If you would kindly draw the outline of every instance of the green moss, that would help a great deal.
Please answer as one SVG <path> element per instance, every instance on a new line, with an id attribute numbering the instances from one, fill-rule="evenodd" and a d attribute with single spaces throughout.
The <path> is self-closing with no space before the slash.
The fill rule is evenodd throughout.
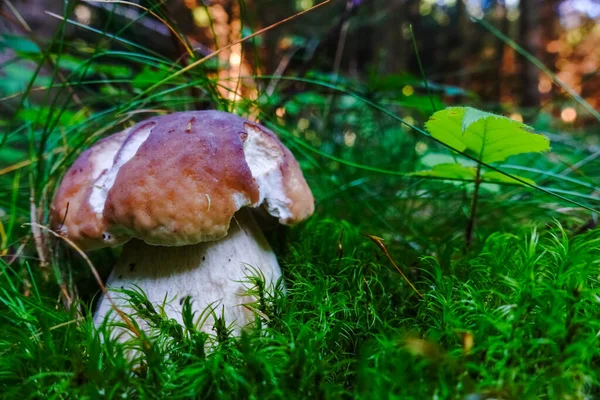
<path id="1" fill-rule="evenodd" d="M 600 313 L 597 278 L 600 273 L 600 230 L 571 239 L 557 226 L 541 235 L 532 230 L 519 234 L 491 234 L 479 252 L 450 261 L 451 269 L 444 269 L 436 257 L 426 257 L 412 269 L 412 277 L 425 298 L 421 300 L 358 231 L 344 223 L 314 218 L 310 223 L 291 232 L 290 245 L 284 254 L 287 296 L 275 289 L 265 293 L 258 326 L 237 339 L 221 334 L 219 339 L 195 332 L 191 323 L 183 327 L 165 320 L 155 311 L 138 305 L 139 315 L 155 327 L 145 341 L 133 340 L 125 346 L 107 339 L 111 328 L 105 326 L 95 329 L 89 315 L 76 322 L 76 307 L 69 313 L 55 309 L 54 302 L 32 289 L 26 297 L 22 290 L 26 282 L 4 264 L 1 277 L 0 387 L 5 398 L 48 397 L 72 398 L 133 396 L 143 398 L 333 398 L 344 397 L 369 398 L 463 398 L 472 392 L 519 399 L 598 393 L 598 356 L 597 333 L 600 329 Z M 139 350 L 139 358 L 128 360 L 125 353 L 133 348 Z M 139 293 L 132 293 L 136 305 L 143 301 Z M 207 342 L 214 348 L 208 354 L 204 350 Z M 353 249 L 342 255 L 338 249 Z"/>

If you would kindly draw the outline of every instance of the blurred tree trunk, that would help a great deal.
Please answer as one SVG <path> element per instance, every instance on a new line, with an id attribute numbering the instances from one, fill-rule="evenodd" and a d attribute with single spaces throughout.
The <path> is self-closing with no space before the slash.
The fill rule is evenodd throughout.
<path id="1" fill-rule="evenodd" d="M 560 20 L 556 18 L 558 11 L 558 7 L 561 0 L 547 0 L 542 3 L 539 14 L 541 22 L 541 45 L 545 47 L 550 42 L 559 39 L 560 25 Z M 557 52 L 543 51 L 543 55 L 542 62 L 549 68 L 554 71 L 556 71 Z M 557 86 L 553 84 L 551 92 L 547 93 L 548 98 L 552 98 L 553 95 L 556 94 Z"/>
<path id="2" fill-rule="evenodd" d="M 389 74 L 402 72 L 407 70 L 407 56 L 408 50 L 406 46 L 407 41 L 403 34 L 403 28 L 407 26 L 407 15 L 413 15 L 415 6 L 405 5 L 403 0 L 391 0 L 385 4 L 378 4 L 377 7 L 385 7 L 384 19 L 380 23 L 373 26 L 373 31 L 372 40 L 369 44 L 374 50 L 378 59 L 377 66 L 377 72 L 381 74 Z M 373 9 L 372 16 L 379 10 Z M 413 25 L 413 29 L 418 30 L 418 28 Z M 416 11 L 418 14 L 418 6 Z M 419 36 L 415 33 L 418 39 Z"/>
<path id="3" fill-rule="evenodd" d="M 459 55 L 458 59 L 461 65 L 460 73 L 455 84 L 463 88 L 468 88 L 473 74 L 472 68 L 478 64 L 477 45 L 480 41 L 482 35 L 476 32 L 474 25 L 470 19 L 469 14 L 463 1 L 457 1 L 456 5 L 459 36 L 461 44 L 457 52 Z M 460 103 L 465 100 L 461 97 L 457 99 Z"/>
<path id="4" fill-rule="evenodd" d="M 539 5 L 539 0 L 520 1 L 520 18 L 519 41 L 520 45 L 529 53 L 538 59 L 540 54 L 539 43 L 538 19 Z M 534 64 L 521 57 L 522 95 L 521 105 L 525 107 L 538 107 L 540 103 L 540 96 L 538 88 L 539 76 L 539 70 Z"/>
<path id="5" fill-rule="evenodd" d="M 493 90 L 491 98 L 500 101 L 502 96 L 502 92 L 504 77 L 504 72 L 502 67 L 502 61 L 504 60 L 506 45 L 504 41 L 496 38 L 496 43 L 494 55 L 499 67 L 495 69 L 495 75 Z M 493 7 L 494 11 L 494 15 L 496 15 L 498 20 L 497 29 L 504 35 L 508 36 L 509 22 L 507 15 L 507 9 L 503 0 L 495 0 L 495 3 Z"/>

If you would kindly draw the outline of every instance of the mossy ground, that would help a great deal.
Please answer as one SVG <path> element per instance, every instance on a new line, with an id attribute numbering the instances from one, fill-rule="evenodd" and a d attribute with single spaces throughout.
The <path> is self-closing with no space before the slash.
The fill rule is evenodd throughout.
<path id="1" fill-rule="evenodd" d="M 341 398 L 465 398 L 474 394 L 484 398 L 592 398 L 599 393 L 598 378 L 600 316 L 598 278 L 600 271 L 600 232 L 595 231 L 573 238 L 555 224 L 542 233 L 528 228 L 518 233 L 496 233 L 489 236 L 478 251 L 452 259 L 425 257 L 408 274 L 425 297 L 420 299 L 361 234 L 352 225 L 318 216 L 303 227 L 293 229 L 282 253 L 288 296 L 273 291 L 265 294 L 263 303 L 254 306 L 261 311 L 258 326 L 237 338 L 229 337 L 221 326 L 210 339 L 194 330 L 191 321 L 184 328 L 151 312 L 138 297 L 139 315 L 133 319 L 145 317 L 156 329 L 144 340 L 134 339 L 126 345 L 109 340 L 107 326 L 95 328 L 89 316 L 78 319 L 75 304 L 70 313 L 57 306 L 56 298 L 47 297 L 52 291 L 34 284 L 37 278 L 18 276 L 14 269 L 3 266 L 0 299 L 2 305 L 0 382 L 4 398 Z M 130 361 L 126 355 L 134 347 L 140 356 Z M 213 348 L 206 353 L 207 340 Z"/>

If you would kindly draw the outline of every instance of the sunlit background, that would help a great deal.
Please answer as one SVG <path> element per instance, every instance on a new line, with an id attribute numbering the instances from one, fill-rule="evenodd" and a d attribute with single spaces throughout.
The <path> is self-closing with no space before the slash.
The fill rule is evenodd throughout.
<path id="1" fill-rule="evenodd" d="M 506 115 L 518 120 L 530 120 L 542 112 L 558 117 L 567 125 L 575 127 L 590 121 L 590 114 L 574 103 L 556 83 L 561 82 L 583 98 L 593 109 L 599 106 L 600 79 L 598 72 L 600 61 L 600 3 L 593 0 L 554 0 L 525 2 L 517 0 L 421 0 L 367 1 L 356 0 L 347 2 L 338 1 L 317 14 L 276 28 L 276 32 L 230 48 L 218 54 L 222 96 L 231 101 L 242 98 L 257 99 L 259 88 L 269 83 L 248 78 L 257 75 L 276 75 L 302 67 L 303 60 L 310 59 L 314 68 L 320 63 L 330 70 L 363 80 L 381 74 L 410 73 L 417 77 L 421 76 L 411 38 L 411 25 L 426 76 L 432 81 L 468 89 L 490 103 L 502 103 Z M 175 0 L 167 2 L 164 7 L 179 29 L 184 32 L 196 56 L 203 56 L 274 22 L 315 5 L 313 0 L 278 1 L 250 0 L 245 2 L 225 1 Z M 173 42 L 172 32 L 164 22 L 147 13 L 143 7 L 151 5 L 135 0 L 141 7 L 111 2 L 82 2 L 73 8 L 72 18 L 76 23 L 102 30 L 111 26 L 124 27 L 124 37 L 149 39 L 144 45 L 158 52 L 170 54 L 173 59 L 189 58 L 185 48 Z M 60 24 L 61 4 L 51 0 L 30 0 L 11 3 L 43 43 Z M 506 35 L 536 57 L 555 74 L 555 81 L 521 56 L 510 46 L 479 24 L 469 22 L 472 18 L 485 20 L 501 35 Z M 81 53 L 90 52 L 89 46 L 103 46 L 92 31 L 69 24 L 66 32 Z M 0 84 L 0 90 L 4 97 L 20 90 L 27 77 L 22 70 L 16 83 L 12 77 Z M 18 66 L 9 48 L 1 56 L 6 64 L 0 74 L 8 77 Z M 1 30 L 17 33 L 23 29 L 16 24 L 4 21 Z M 406 85 L 401 93 L 408 97 L 415 93 L 414 85 Z M 453 93 L 448 93 L 447 102 L 458 101 Z M 242 24 L 243 20 L 252 22 L 252 29 Z M 2 11 L 10 17 L 10 6 Z M 345 17 L 347 11 L 353 18 Z"/>

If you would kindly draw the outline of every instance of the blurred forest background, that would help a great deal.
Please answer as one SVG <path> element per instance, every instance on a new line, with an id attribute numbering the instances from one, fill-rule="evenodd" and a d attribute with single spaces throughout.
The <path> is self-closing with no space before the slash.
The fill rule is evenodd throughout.
<path id="1" fill-rule="evenodd" d="M 551 79 L 514 50 L 500 35 L 505 35 L 535 57 L 593 108 L 599 106 L 600 25 L 600 3 L 596 0 L 386 0 L 336 1 L 300 19 L 283 24 L 275 30 L 219 54 L 219 62 L 228 66 L 219 72 L 221 78 L 231 78 L 230 85 L 235 85 L 235 77 L 254 75 L 285 75 L 302 76 L 314 71 L 327 75 L 335 82 L 338 74 L 348 79 L 369 83 L 372 90 L 402 88 L 406 97 L 423 91 L 406 82 L 420 82 L 421 75 L 410 31 L 411 25 L 426 77 L 433 82 L 446 85 L 443 97 L 449 104 L 467 101 L 469 95 L 477 96 L 479 104 L 531 121 L 542 113 L 558 116 L 566 123 L 580 126 L 593 121 L 592 117 L 578 108 Z M 121 38 L 130 40 L 183 65 L 191 58 L 183 44 L 175 38 L 169 27 L 142 9 L 117 2 L 82 2 L 75 5 L 52 0 L 15 0 L 1 3 L 2 18 L 0 32 L 28 36 L 41 45 L 48 43 L 62 23 L 56 16 L 70 10 L 73 23 L 65 25 L 65 39 L 70 41 L 69 51 L 81 58 L 103 46 L 118 47 L 118 43 L 98 35 L 97 30 L 111 32 L 119 28 Z M 314 5 L 314 0 L 271 1 L 267 0 L 229 1 L 171 0 L 159 5 L 154 1 L 131 1 L 154 10 L 186 37 L 195 57 L 201 57 L 240 38 Z M 5 41 L 0 58 L 4 78 L 0 84 L 0 93 L 7 97 L 27 85 L 27 69 L 35 69 L 33 63 L 15 59 L 15 48 Z M 14 107 L 3 101 L 2 112 L 8 116 Z M 492 27 L 487 29 L 472 18 L 481 18 Z M 266 86 L 270 82 L 260 81 L 253 85 Z M 74 68 L 65 59 L 64 68 Z M 248 96 L 252 97 L 252 89 L 246 87 Z M 288 92 L 300 90 L 296 84 Z"/>
<path id="2" fill-rule="evenodd" d="M 275 125 L 287 144 L 303 153 L 301 159 L 312 186 L 323 193 L 323 208 L 360 196 L 393 195 L 391 189 L 421 188 L 383 174 L 366 177 L 362 174 L 378 169 L 400 175 L 448 161 L 451 154 L 409 127 L 421 126 L 433 112 L 452 105 L 469 105 L 523 122 L 550 136 L 555 151 L 548 156 L 543 167 L 540 160 L 521 156 L 520 166 L 506 165 L 510 170 L 549 184 L 549 190 L 593 206 L 598 196 L 587 172 L 599 167 L 598 133 L 600 97 L 600 3 L 596 0 L 347 0 L 336 0 L 235 45 L 227 46 L 317 4 L 312 0 L 269 1 L 263 0 L 229 1 L 174 0 L 170 1 L 94 1 L 6 0 L 1 2 L 0 83 L 0 111 L 5 132 L 0 150 L 0 177 L 9 188 L 16 184 L 10 175 L 29 165 L 37 164 L 30 177 L 40 222 L 48 219 L 44 211 L 56 180 L 81 149 L 121 124 L 127 125 L 149 113 L 218 107 Z M 449 208 L 463 208 L 467 187 L 458 186 Z M 358 223 L 357 216 L 333 206 L 336 215 Z M 425 188 L 447 197 L 449 187 L 433 185 Z M 562 209 L 559 205 L 542 205 L 550 200 L 535 196 L 542 208 Z M 12 197 L 6 191 L 4 201 L 9 211 Z M 348 199 L 331 195 L 341 189 Z M 202 62 L 203 58 L 218 50 L 219 54 Z M 582 179 L 571 186 L 573 174 Z M 371 195 L 362 189 L 371 186 Z"/>

